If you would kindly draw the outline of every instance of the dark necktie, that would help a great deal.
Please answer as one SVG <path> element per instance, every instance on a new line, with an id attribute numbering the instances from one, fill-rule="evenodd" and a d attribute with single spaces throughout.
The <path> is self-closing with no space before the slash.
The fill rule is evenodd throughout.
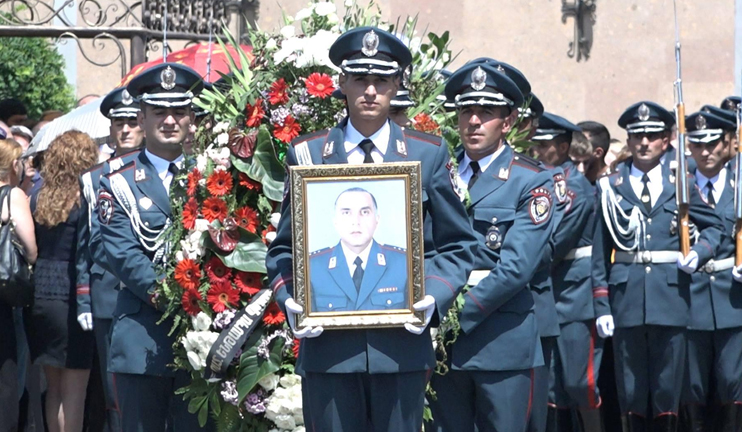
<path id="1" fill-rule="evenodd" d="M 472 161 L 469 165 L 473 172 L 473 173 L 468 183 L 468 190 L 471 190 L 473 186 L 476 182 L 478 178 L 481 171 L 480 172 L 480 167 L 477 161 Z"/>
<path id="2" fill-rule="evenodd" d="M 363 261 L 360 257 L 356 257 L 354 263 L 356 266 L 352 276 L 353 281 L 357 291 L 360 291 L 360 289 L 364 273 L 362 265 Z"/>
<path id="3" fill-rule="evenodd" d="M 706 189 L 707 203 L 713 208 L 715 208 L 716 202 L 713 193 L 714 189 L 713 185 L 711 181 L 708 181 L 706 185 Z"/>
<path id="4" fill-rule="evenodd" d="M 372 140 L 368 139 L 365 139 L 359 143 L 359 146 L 363 151 L 365 155 L 363 163 L 374 163 L 374 161 L 371 155 L 371 153 L 374 147 L 374 144 Z"/>
<path id="5" fill-rule="evenodd" d="M 645 207 L 647 213 L 650 213 L 652 208 L 651 197 L 648 186 L 649 179 L 647 174 L 643 174 L 642 181 L 644 185 L 641 196 L 641 200 Z"/>
<path id="6" fill-rule="evenodd" d="M 174 163 L 171 162 L 168 167 L 168 171 L 174 176 L 175 176 L 178 174 L 179 170 L 178 166 Z"/>

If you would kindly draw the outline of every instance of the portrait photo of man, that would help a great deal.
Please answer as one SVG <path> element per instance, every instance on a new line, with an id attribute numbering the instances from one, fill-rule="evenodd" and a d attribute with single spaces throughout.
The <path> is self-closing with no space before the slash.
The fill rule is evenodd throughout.
<path id="1" fill-rule="evenodd" d="M 324 247 L 310 252 L 309 257 L 311 312 L 383 311 L 409 308 L 408 269 L 407 249 L 403 247 L 387 244 L 379 240 L 381 216 L 376 196 L 365 188 L 351 185 L 335 196 L 332 217 L 326 213 L 324 218 L 318 221 L 327 226 L 330 221 L 339 240 L 334 246 Z M 332 237 L 318 230 L 314 236 L 328 238 Z M 386 233 L 386 239 L 393 234 Z"/>

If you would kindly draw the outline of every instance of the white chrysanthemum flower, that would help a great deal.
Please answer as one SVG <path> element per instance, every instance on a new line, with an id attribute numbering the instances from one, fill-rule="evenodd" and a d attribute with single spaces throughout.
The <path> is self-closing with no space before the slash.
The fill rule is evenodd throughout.
<path id="1" fill-rule="evenodd" d="M 294 38 L 296 30 L 294 26 L 288 25 L 280 29 L 280 33 L 283 38 L 286 39 Z"/>
<path id="2" fill-rule="evenodd" d="M 277 43 L 275 39 L 276 38 L 270 38 L 266 43 L 265 49 L 268 51 L 273 51 L 277 49 Z"/>
<path id="3" fill-rule="evenodd" d="M 351 7 L 355 4 L 355 0 L 345 0 L 344 5 L 346 7 Z"/>
<path id="4" fill-rule="evenodd" d="M 330 13 L 332 14 L 328 14 L 327 19 L 328 23 L 332 25 L 338 24 L 339 22 L 339 18 L 337 14 L 335 13 Z"/>
<path id="5" fill-rule="evenodd" d="M 218 134 L 216 139 L 216 143 L 221 146 L 225 146 L 228 144 L 229 140 L 229 135 L 227 132 L 223 132 Z"/>
<path id="6" fill-rule="evenodd" d="M 199 312 L 196 316 L 191 318 L 193 327 L 197 331 L 208 331 L 212 324 L 212 320 L 207 314 L 203 312 Z"/>
<path id="7" fill-rule="evenodd" d="M 203 173 L 205 172 L 208 160 L 207 156 L 204 154 L 199 154 L 196 158 L 196 167 L 199 171 L 199 172 Z"/>
<path id="8" fill-rule="evenodd" d="M 282 429 L 293 430 L 296 426 L 295 420 L 292 415 L 288 414 L 279 414 L 272 420 L 278 427 Z"/>
<path id="9" fill-rule="evenodd" d="M 198 231 L 196 232 L 202 233 L 208 231 L 208 228 L 210 224 L 208 220 L 201 218 L 197 219 L 196 219 L 193 231 Z"/>
<path id="10" fill-rule="evenodd" d="M 327 16 L 336 12 L 336 8 L 333 2 L 320 2 L 315 4 L 314 5 L 314 13 L 320 16 Z"/>
<path id="11" fill-rule="evenodd" d="M 275 374 L 269 374 L 258 381 L 258 384 L 265 390 L 269 392 L 275 390 L 278 385 L 279 381 L 279 377 Z"/>
<path id="12" fill-rule="evenodd" d="M 302 20 L 311 16 L 313 12 L 313 8 L 311 6 L 310 8 L 306 8 L 299 11 L 294 17 L 296 21 L 298 21 Z"/>

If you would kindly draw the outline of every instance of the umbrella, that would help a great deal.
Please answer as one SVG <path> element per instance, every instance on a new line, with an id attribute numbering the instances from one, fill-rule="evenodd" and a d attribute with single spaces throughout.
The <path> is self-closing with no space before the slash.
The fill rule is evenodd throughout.
<path id="1" fill-rule="evenodd" d="M 226 51 L 218 44 L 211 43 L 211 70 L 207 77 L 207 61 L 209 54 L 209 44 L 197 44 L 167 55 L 167 61 L 181 64 L 190 67 L 200 74 L 205 81 L 210 83 L 216 81 L 221 78 L 218 72 L 228 74 L 230 67 L 229 59 L 227 53 L 235 60 L 235 63 L 239 65 L 239 55 L 236 49 L 233 45 L 226 45 Z M 132 78 L 151 67 L 163 63 L 163 58 L 142 63 L 132 68 L 128 74 L 122 79 L 118 86 L 119 87 L 126 85 L 130 82 Z M 251 47 L 247 45 L 240 45 L 240 49 L 247 54 L 248 59 L 252 60 Z"/>
<path id="2" fill-rule="evenodd" d="M 23 156 L 28 156 L 45 151 L 56 137 L 69 130 L 78 130 L 87 134 L 99 144 L 105 143 L 109 135 L 110 124 L 110 120 L 100 113 L 100 105 L 103 98 L 99 98 L 89 103 L 77 108 L 45 125 L 32 140 L 28 148 Z"/>

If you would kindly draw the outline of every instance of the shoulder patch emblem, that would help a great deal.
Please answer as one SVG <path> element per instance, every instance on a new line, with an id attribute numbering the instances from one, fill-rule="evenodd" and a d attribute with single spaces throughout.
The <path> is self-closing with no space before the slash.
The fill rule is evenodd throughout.
<path id="1" fill-rule="evenodd" d="M 569 189 L 567 191 L 567 195 L 566 197 L 567 203 L 565 207 L 565 213 L 569 213 L 577 196 L 575 192 L 573 190 Z"/>
<path id="2" fill-rule="evenodd" d="M 540 187 L 531 191 L 532 197 L 529 204 L 529 214 L 534 224 L 538 225 L 543 223 L 549 219 L 552 202 L 552 197 L 548 190 L 542 187 Z"/>
<path id="3" fill-rule="evenodd" d="M 554 188 L 556 197 L 559 203 L 564 203 L 567 199 L 567 187 L 565 178 L 563 174 L 557 172 L 553 177 L 555 184 Z"/>
<path id="4" fill-rule="evenodd" d="M 99 221 L 104 224 L 108 225 L 113 215 L 113 200 L 112 195 L 105 191 L 100 191 L 98 198 L 98 211 Z"/>

